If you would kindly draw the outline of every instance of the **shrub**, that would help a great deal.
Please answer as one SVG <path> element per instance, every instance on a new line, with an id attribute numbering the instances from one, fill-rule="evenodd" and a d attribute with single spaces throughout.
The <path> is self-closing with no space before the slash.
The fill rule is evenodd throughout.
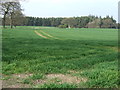
<path id="1" fill-rule="evenodd" d="M 62 28 L 67 28 L 68 27 L 65 23 L 64 25 L 60 25 L 57 27 Z"/>
<path id="2" fill-rule="evenodd" d="M 44 77 L 44 75 L 42 74 L 34 74 L 34 75 L 30 77 L 30 78 L 34 80 L 43 79 Z"/>

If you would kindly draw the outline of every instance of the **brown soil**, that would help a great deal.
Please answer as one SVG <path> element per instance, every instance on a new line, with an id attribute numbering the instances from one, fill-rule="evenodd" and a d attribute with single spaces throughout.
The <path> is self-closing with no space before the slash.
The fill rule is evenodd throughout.
<path id="1" fill-rule="evenodd" d="M 77 84 L 81 82 L 86 82 L 88 80 L 84 78 L 79 78 L 75 76 L 72 76 L 68 74 L 69 75 L 59 74 L 49 74 L 45 77 L 47 77 L 47 79 L 51 79 L 51 80 L 55 78 L 57 78 L 61 80 L 61 83 L 73 83 Z"/>
<path id="2" fill-rule="evenodd" d="M 7 80 L 3 80 L 2 83 L 2 87 L 5 88 L 29 88 L 32 87 L 28 84 L 25 84 L 21 83 L 23 79 L 29 78 L 27 77 L 34 75 L 32 74 L 14 74 L 10 76 L 11 78 Z M 9 76 L 7 76 L 7 75 L 3 75 L 4 78 Z"/>
<path id="3" fill-rule="evenodd" d="M 39 79 L 41 80 L 34 80 L 30 81 L 34 84 L 30 85 L 31 84 L 25 84 L 21 81 L 25 79 L 26 79 L 34 74 L 14 74 L 10 76 L 3 75 L 5 76 L 2 77 L 11 77 L 9 79 L 5 80 L 2 81 L 2 87 L 5 88 L 31 88 L 36 85 L 39 84 L 37 85 L 41 85 L 47 83 L 61 83 L 59 84 L 63 83 L 67 83 L 72 84 L 70 83 L 78 84 L 82 82 L 86 82 L 88 80 L 86 78 L 82 78 L 82 77 L 79 78 L 75 76 L 72 76 L 69 74 L 64 75 L 66 74 L 49 74 L 45 76 L 47 77 L 43 80 Z M 72 70 L 71 72 L 73 72 Z"/>
<path id="4" fill-rule="evenodd" d="M 50 35 L 51 34 L 49 34 L 45 32 L 40 30 L 40 32 L 41 32 L 47 35 L 47 36 L 52 38 L 62 40 L 60 39 L 55 37 Z"/>
<path id="5" fill-rule="evenodd" d="M 28 78 L 28 77 L 34 75 L 32 74 L 13 74 L 12 76 L 14 77 L 23 79 Z"/>

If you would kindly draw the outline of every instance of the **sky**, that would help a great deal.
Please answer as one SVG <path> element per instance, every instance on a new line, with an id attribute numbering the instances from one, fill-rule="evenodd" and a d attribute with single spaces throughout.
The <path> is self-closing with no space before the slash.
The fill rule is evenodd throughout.
<path id="1" fill-rule="evenodd" d="M 118 22 L 118 4 L 119 0 L 27 0 L 23 2 L 21 2 L 22 6 L 23 10 L 24 8 L 24 13 L 26 16 L 43 17 L 71 17 L 76 16 L 74 17 L 81 16 L 85 16 L 92 15 L 105 17 L 106 15 L 113 16 L 113 18 L 117 20 Z"/>

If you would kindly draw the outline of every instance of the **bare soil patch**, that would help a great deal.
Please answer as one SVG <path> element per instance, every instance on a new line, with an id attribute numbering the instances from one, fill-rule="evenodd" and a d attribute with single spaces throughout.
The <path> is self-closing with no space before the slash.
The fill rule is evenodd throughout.
<path id="1" fill-rule="evenodd" d="M 33 81 L 33 83 L 34 85 L 39 84 L 43 84 L 47 82 L 46 80 L 37 80 Z"/>
<path id="2" fill-rule="evenodd" d="M 47 35 L 48 37 L 61 40 L 61 39 L 55 37 L 50 35 L 50 34 L 47 33 L 43 31 L 39 31 Z"/>
<path id="3" fill-rule="evenodd" d="M 2 80 L 2 87 L 5 88 L 31 88 L 31 85 L 27 84 L 23 84 L 22 81 L 24 79 L 29 78 L 27 77 L 34 75 L 32 74 L 14 74 L 12 75 L 11 75 L 9 79 L 5 80 Z M 4 78 L 9 77 L 7 75 L 3 75 Z"/>
<path id="4" fill-rule="evenodd" d="M 22 79 L 29 78 L 27 77 L 34 75 L 32 74 L 13 74 L 12 76 L 16 78 L 20 78 Z"/>
<path id="5" fill-rule="evenodd" d="M 32 27 L 32 29 L 40 29 L 40 27 Z"/>
<path id="6" fill-rule="evenodd" d="M 25 84 L 21 81 L 28 78 L 34 74 L 13 74 L 9 79 L 5 80 L 2 81 L 2 87 L 5 88 L 31 88 L 36 85 L 39 84 L 37 85 L 42 85 L 46 83 L 60 83 L 58 84 L 66 83 L 70 84 L 75 83 L 73 84 L 78 84 L 82 82 L 86 82 L 88 80 L 86 78 L 73 76 L 69 74 L 64 75 L 66 74 L 47 74 L 45 79 L 33 80 L 31 80 L 32 84 L 33 85 L 29 84 Z M 71 71 L 74 72 L 76 71 Z M 6 75 L 5 77 L 7 77 Z"/>
<path id="7" fill-rule="evenodd" d="M 66 72 L 71 73 L 82 73 L 82 71 L 79 72 L 74 70 L 70 70 Z"/>
<path id="8" fill-rule="evenodd" d="M 61 74 L 49 74 L 45 77 L 47 77 L 47 79 L 52 79 L 57 78 L 61 80 L 61 83 L 73 83 L 77 84 L 81 82 L 86 82 L 88 80 L 85 78 L 81 78 L 83 77 L 79 78 L 75 76 L 72 76 L 68 74 L 67 75 Z"/>
<path id="9" fill-rule="evenodd" d="M 25 84 L 19 83 L 14 80 L 14 81 L 10 79 L 8 80 L 4 80 L 2 84 L 2 88 L 30 88 L 32 87 L 28 84 Z"/>

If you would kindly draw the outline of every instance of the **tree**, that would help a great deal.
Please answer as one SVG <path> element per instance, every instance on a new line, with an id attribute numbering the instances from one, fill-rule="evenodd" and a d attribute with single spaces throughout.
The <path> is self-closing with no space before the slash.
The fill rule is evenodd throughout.
<path id="1" fill-rule="evenodd" d="M 62 28 L 67 28 L 67 25 L 65 23 L 64 25 L 60 25 L 57 27 Z"/>
<path id="2" fill-rule="evenodd" d="M 51 26 L 57 27 L 58 26 L 61 24 L 62 18 L 50 18 L 51 24 Z"/>
<path id="3" fill-rule="evenodd" d="M 74 25 L 77 25 L 77 21 L 73 18 L 68 18 L 64 19 L 60 22 L 63 24 L 67 24 L 68 26 L 68 28 L 74 27 Z"/>
<path id="4" fill-rule="evenodd" d="M 77 22 L 77 27 L 80 28 L 86 28 L 86 25 L 90 22 L 91 22 L 97 18 L 94 16 L 89 16 L 91 15 L 87 16 L 77 17 L 75 18 Z"/>
<path id="5" fill-rule="evenodd" d="M 107 17 L 108 18 L 104 18 L 102 21 L 103 23 L 102 27 L 105 28 L 116 28 L 116 24 L 112 19 Z"/>
<path id="6" fill-rule="evenodd" d="M 5 29 L 6 17 L 7 15 L 10 16 L 10 25 L 12 29 L 13 25 L 13 19 L 16 19 L 14 17 L 15 13 L 19 11 L 21 13 L 22 13 L 21 10 L 22 12 L 21 6 L 19 1 L 21 0 L 10 1 L 6 0 L 2 0 L 1 2 L 0 0 L 0 12 L 3 16 L 3 26 Z"/>
<path id="7" fill-rule="evenodd" d="M 20 14 L 19 15 L 23 12 L 20 11 L 22 11 L 21 6 L 19 1 L 15 2 L 9 2 L 10 6 L 9 15 L 10 13 L 10 25 L 12 29 L 13 25 L 13 21 L 15 21 L 14 18 L 15 20 L 15 15 L 16 15 Z"/>
<path id="8" fill-rule="evenodd" d="M 14 15 L 12 22 L 13 21 L 12 23 L 15 27 L 18 26 L 24 25 L 26 21 L 24 14 L 20 11 L 16 11 L 15 10 Z"/>
<path id="9" fill-rule="evenodd" d="M 101 16 L 99 18 L 99 27 L 101 28 L 103 24 Z"/>
<path id="10" fill-rule="evenodd" d="M 93 21 L 88 23 L 87 26 L 89 28 L 100 28 L 101 26 L 100 27 L 101 21 L 101 19 L 99 18 L 97 19 L 96 19 Z"/>
<path id="11" fill-rule="evenodd" d="M 3 24 L 3 28 L 5 28 L 6 16 L 9 12 L 10 8 L 10 3 L 9 2 L 1 1 L 0 2 L 0 7 L 1 5 L 0 10 L 0 14 L 4 15 L 3 16 L 3 20 L 2 22 Z"/>
<path id="12" fill-rule="evenodd" d="M 36 17 L 38 18 L 34 17 L 26 17 L 26 18 L 28 22 L 24 25 L 30 26 L 34 26 L 32 25 L 39 26 L 50 26 L 62 28 L 68 28 L 66 27 L 72 28 L 70 27 L 79 28 L 105 28 L 105 27 L 106 26 L 106 29 L 107 28 L 113 28 L 117 27 L 116 22 L 113 18 L 114 17 L 112 17 L 107 16 L 107 18 L 106 17 L 104 18 L 96 16 L 92 16 L 91 15 L 87 16 L 76 17 L 68 18 L 59 18 L 61 17 L 56 18 L 52 17 L 53 18 L 42 18 Z M 108 21 L 106 22 L 106 21 L 106 19 L 111 19 L 109 20 L 109 23 Z M 106 24 L 106 23 L 108 24 L 112 26 L 107 26 L 106 25 Z M 109 24 L 110 21 L 111 22 L 113 23 Z"/>

